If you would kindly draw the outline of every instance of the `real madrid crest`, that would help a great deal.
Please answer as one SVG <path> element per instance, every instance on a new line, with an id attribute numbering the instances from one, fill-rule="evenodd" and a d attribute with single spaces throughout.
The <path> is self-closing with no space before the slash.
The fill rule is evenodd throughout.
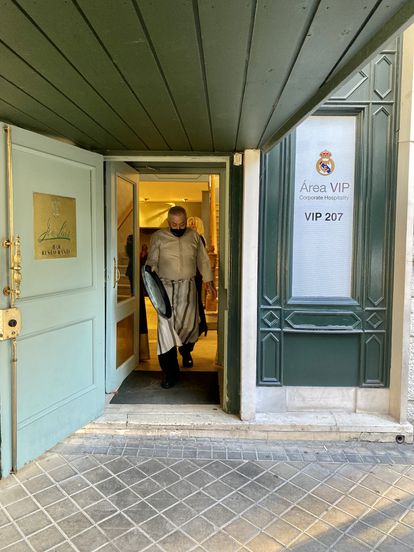
<path id="1" fill-rule="evenodd" d="M 331 175 L 334 171 L 335 165 L 334 161 L 331 159 L 332 153 L 327 150 L 323 150 L 325 151 L 320 152 L 320 157 L 316 163 L 316 169 L 319 174 L 323 176 Z"/>

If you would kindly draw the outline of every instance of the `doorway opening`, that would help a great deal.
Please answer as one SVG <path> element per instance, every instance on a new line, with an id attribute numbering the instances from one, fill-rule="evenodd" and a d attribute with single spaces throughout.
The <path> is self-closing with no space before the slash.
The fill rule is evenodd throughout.
<path id="1" fill-rule="evenodd" d="M 119 199 L 116 219 L 117 235 L 117 247 L 116 304 L 126 304 L 137 297 L 138 315 L 135 325 L 133 315 L 127 319 L 132 323 L 125 327 L 117 323 L 117 357 L 122 353 L 124 358 L 115 360 L 118 368 L 134 355 L 134 367 L 121 382 L 110 401 L 111 405 L 153 404 L 174 405 L 208 405 L 225 406 L 225 346 L 226 320 L 224 296 L 226 267 L 225 262 L 225 227 L 221 227 L 221 219 L 225 219 L 225 200 L 226 174 L 224 170 L 206 171 L 186 168 L 171 172 L 153 170 L 146 172 L 146 168 L 138 168 L 139 178 L 135 199 L 130 196 L 128 201 L 121 205 L 123 198 Z M 152 235 L 161 228 L 168 227 L 167 216 L 169 208 L 175 205 L 184 207 L 187 213 L 188 225 L 201 236 L 210 261 L 214 282 L 218 293 L 217 300 L 208 295 L 203 284 L 200 292 L 201 302 L 205 315 L 207 332 L 201 332 L 192 355 L 194 365 L 186 369 L 179 354 L 180 382 L 169 390 L 161 387 L 162 374 L 157 357 L 157 317 L 156 312 L 145 292 L 140 275 L 140 269 L 145 263 Z"/>

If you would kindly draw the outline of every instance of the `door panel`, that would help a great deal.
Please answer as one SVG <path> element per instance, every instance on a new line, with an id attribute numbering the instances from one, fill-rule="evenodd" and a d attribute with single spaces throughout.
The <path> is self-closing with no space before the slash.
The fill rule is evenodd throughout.
<path id="1" fill-rule="evenodd" d="M 131 357 L 134 355 L 134 337 L 135 327 L 134 314 L 131 314 L 117 322 L 117 326 L 116 365 L 117 369 Z"/>
<path id="2" fill-rule="evenodd" d="M 139 254 L 138 187 L 139 177 L 138 172 L 125 163 L 115 162 L 109 162 L 106 166 L 105 188 L 106 192 L 107 262 L 107 331 L 106 380 L 106 391 L 110 393 L 116 390 L 131 371 L 139 364 Z"/>
<path id="3" fill-rule="evenodd" d="M 21 366 L 19 372 L 19 387 L 21 396 L 28 396 L 31 400 L 19 403 L 19 420 L 21 424 L 27 425 L 27 421 L 37 417 L 39 412 L 49 410 L 59 403 L 65 402 L 72 397 L 80 394 L 94 385 L 93 364 L 93 322 L 89 320 L 22 339 L 19 343 L 19 362 Z M 79 351 L 76 365 L 72 365 L 72 359 L 62 356 L 60 350 L 64 350 L 67 343 L 75 343 Z M 50 341 L 57 345 L 48 354 L 48 361 L 43 370 L 36 374 L 36 378 L 32 377 L 31 363 L 38 365 L 42 363 L 45 353 L 49 348 Z M 56 390 L 52 395 L 44 392 L 50 385 Z"/>
<path id="4" fill-rule="evenodd" d="M 30 200 L 30 206 L 26 209 L 15 208 L 15 219 L 16 231 L 28 237 L 22 242 L 22 254 L 25 264 L 25 273 L 36 274 L 36 278 L 25 277 L 23 285 L 25 298 L 89 287 L 93 286 L 93 268 L 92 241 L 93 234 L 92 203 L 94 181 L 90 166 L 38 151 L 15 145 L 13 149 L 14 193 L 16 206 L 25 204 Z M 63 196 L 76 197 L 77 233 L 77 256 L 73 258 L 39 260 L 34 258 L 33 252 L 35 243 L 32 198 L 33 192 Z M 51 277 L 51 267 L 53 267 L 53 277 Z"/>
<path id="5" fill-rule="evenodd" d="M 18 406 L 17 427 L 17 467 L 21 466 L 42 453 L 63 438 L 98 416 L 103 411 L 104 401 L 104 266 L 103 160 L 102 156 L 14 127 L 12 131 L 13 157 L 15 233 L 21 236 L 22 258 L 22 277 L 21 296 L 16 305 L 22 312 L 23 331 L 17 341 L 17 402 Z M 58 244 L 65 243 L 62 234 L 46 230 L 49 224 L 54 228 L 61 228 L 66 213 L 60 211 L 61 197 L 75 199 L 76 235 L 76 251 L 73 257 L 35 258 L 35 247 L 40 237 L 34 227 L 34 192 L 53 195 L 53 212 L 45 211 L 44 216 L 47 246 L 60 251 Z M 0 342 L 0 382 L 2 447 L 1 452 L 2 474 L 8 474 L 11 464 L 10 342 Z M 6 264 L 2 262 L 0 270 L 3 284 L 7 279 Z M 2 198 L 6 195 L 4 177 L 0 182 Z M 1 206 L 1 218 L 6 219 L 5 201 Z M 7 229 L 2 225 L 3 238 L 7 237 Z M 4 152 L 4 138 L 2 134 L 1 147 Z M 2 297 L 2 309 L 8 302 Z M 6 258 L 3 250 L 0 258 Z"/>

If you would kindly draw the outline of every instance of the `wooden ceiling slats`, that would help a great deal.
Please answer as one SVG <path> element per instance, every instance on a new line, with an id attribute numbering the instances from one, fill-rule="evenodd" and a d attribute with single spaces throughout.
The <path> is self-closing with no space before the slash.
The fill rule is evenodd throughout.
<path id="1" fill-rule="evenodd" d="M 94 119 L 98 121 L 115 137 L 128 148 L 133 147 L 139 142 L 141 149 L 147 149 L 134 133 L 119 116 L 111 105 L 106 102 L 76 68 L 79 60 L 67 60 L 45 35 L 14 3 L 8 2 L 7 9 L 2 11 L 2 27 L 1 34 L 5 43 L 12 46 L 14 51 L 22 58 L 30 63 L 36 70 L 74 102 L 84 111 L 91 114 Z M 62 0 L 53 1 L 55 21 L 60 19 L 62 13 L 55 8 Z M 79 40 L 71 21 L 67 19 L 66 24 L 72 31 L 74 40 Z M 80 54 L 85 57 L 88 53 L 83 49 Z"/>
<path id="2" fill-rule="evenodd" d="M 90 100 L 101 99 L 123 123 L 125 130 L 134 140 L 149 148 L 162 149 L 167 149 L 166 143 L 134 94 L 133 90 L 125 82 L 89 24 L 76 4 L 57 0 L 44 0 L 38 3 L 34 3 L 30 0 L 18 0 L 19 4 L 67 60 L 74 61 L 73 66 L 89 88 L 87 95 Z M 59 18 L 55 14 L 57 9 L 59 13 Z"/>
<path id="3" fill-rule="evenodd" d="M 53 134 L 54 130 L 42 121 L 23 111 L 20 107 L 18 108 L 0 97 L 0 108 L 3 120 L 30 130 L 34 130 L 46 134 Z"/>
<path id="4" fill-rule="evenodd" d="M 359 36 L 355 37 L 352 43 L 329 76 L 328 75 L 328 80 L 334 76 L 358 51 L 365 43 L 381 31 L 385 21 L 392 17 L 404 4 L 406 0 L 397 0 L 389 1 L 383 0 L 375 9 L 366 22 Z"/>
<path id="5" fill-rule="evenodd" d="M 191 144 L 191 149 L 195 151 L 213 151 L 212 135 L 209 119 L 209 110 L 203 78 L 203 70 L 197 37 L 193 4 L 191 0 L 170 1 L 170 0 L 142 1 L 137 2 L 148 32 L 151 38 L 164 75 L 173 96 Z"/>
<path id="6" fill-rule="evenodd" d="M 72 122 L 80 128 L 88 135 L 92 137 L 97 143 L 112 144 L 111 149 L 116 149 L 125 146 L 105 129 L 102 125 L 93 119 L 90 114 L 84 111 L 40 74 L 32 67 L 6 46 L 0 42 L 0 74 L 41 103 L 46 104 L 53 111 L 60 114 L 66 119 Z"/>
<path id="7" fill-rule="evenodd" d="M 92 149 L 102 149 L 105 145 L 98 142 L 80 130 L 70 122 L 65 120 L 60 114 L 54 112 L 23 91 L 18 88 L 12 83 L 0 76 L 0 98 L 11 105 L 17 104 L 20 110 L 28 117 L 32 118 L 48 127 L 51 135 L 56 136 L 64 136 L 76 143 L 80 143 Z"/>
<path id="8" fill-rule="evenodd" d="M 103 151 L 230 151 L 261 147 L 268 148 L 337 87 L 371 55 L 414 15 L 414 0 L 194 0 L 0 0 L 0 118 L 28 128 L 63 136 L 82 146 Z"/>
<path id="9" fill-rule="evenodd" d="M 362 2 L 358 0 L 349 0 L 345 2 L 328 0 L 321 0 L 300 52 L 285 87 L 270 119 L 264 134 L 264 141 L 273 133 L 273 128 L 280 126 L 282 122 L 286 120 L 305 102 L 307 97 L 314 95 L 322 82 L 324 82 L 331 69 L 344 51 L 358 33 L 367 13 L 374 7 L 377 0 L 369 0 Z"/>
<path id="10" fill-rule="evenodd" d="M 169 148 L 173 150 L 188 150 L 190 145 L 182 125 L 176 112 L 174 104 L 147 39 L 136 10 L 132 2 L 103 2 L 99 0 L 78 0 L 79 4 L 109 53 L 113 62 L 140 100 L 159 130 Z"/>
<path id="11" fill-rule="evenodd" d="M 215 149 L 219 151 L 234 151 L 239 120 L 242 97 L 245 83 L 245 64 L 249 56 L 250 38 L 250 31 L 254 14 L 252 10 L 256 3 L 252 0 L 227 0 L 219 4 L 213 0 L 203 0 L 199 5 L 200 28 L 206 71 L 208 92 L 210 104 L 212 127 Z"/>
<path id="12" fill-rule="evenodd" d="M 312 19 L 312 15 L 317 4 L 317 0 L 306 2 L 295 0 L 288 3 L 283 0 L 275 0 L 271 2 L 259 2 L 257 6 L 256 23 L 253 35 L 246 87 L 241 116 L 241 121 L 237 145 L 237 149 L 257 147 L 264 130 L 273 106 L 279 97 L 284 83 L 287 79 L 303 39 L 304 34 Z"/>

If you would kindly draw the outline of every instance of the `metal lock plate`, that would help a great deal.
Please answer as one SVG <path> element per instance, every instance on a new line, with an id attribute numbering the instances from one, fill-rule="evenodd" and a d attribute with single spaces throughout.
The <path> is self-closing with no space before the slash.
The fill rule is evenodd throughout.
<path id="1" fill-rule="evenodd" d="M 12 339 L 16 337 L 20 334 L 21 330 L 21 314 L 19 309 L 15 308 L 6 309 L 0 310 L 0 340 L 5 340 Z"/>

